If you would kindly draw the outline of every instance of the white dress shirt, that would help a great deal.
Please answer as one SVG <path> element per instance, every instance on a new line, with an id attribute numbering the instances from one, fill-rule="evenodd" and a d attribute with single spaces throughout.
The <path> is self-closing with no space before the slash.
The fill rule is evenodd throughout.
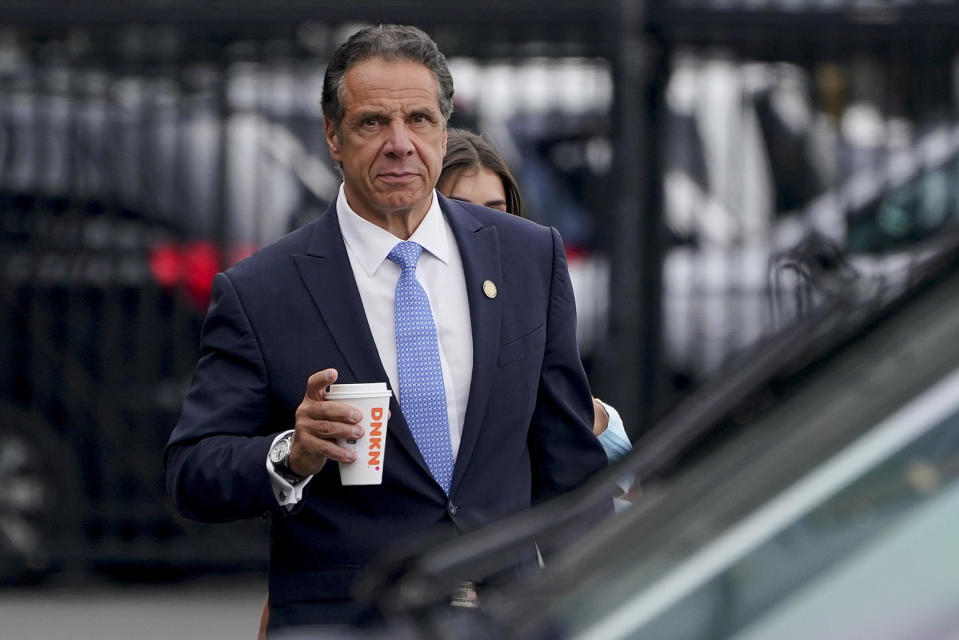
<path id="1" fill-rule="evenodd" d="M 473 361 L 473 346 L 469 307 L 461 258 L 454 236 L 440 208 L 434 191 L 429 211 L 409 239 L 424 247 L 416 268 L 417 278 L 428 296 L 436 324 L 447 405 L 452 452 L 455 460 L 460 444 L 470 387 Z M 399 387 L 394 317 L 394 292 L 402 269 L 386 257 L 401 239 L 362 218 L 350 208 L 342 184 L 336 203 L 336 212 L 359 293 L 378 353 L 397 400 Z M 297 504 L 308 481 L 300 482 L 294 487 L 277 475 L 268 459 L 267 466 L 278 502 L 284 505 Z"/>

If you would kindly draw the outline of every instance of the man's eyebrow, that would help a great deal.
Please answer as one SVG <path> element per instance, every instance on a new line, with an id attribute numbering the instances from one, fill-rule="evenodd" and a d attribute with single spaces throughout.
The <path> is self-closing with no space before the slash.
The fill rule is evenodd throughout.
<path id="1" fill-rule="evenodd" d="M 361 121 L 369 119 L 380 119 L 385 117 L 385 112 L 377 110 L 367 110 L 362 112 L 358 112 L 355 116 L 356 121 Z"/>
<path id="2" fill-rule="evenodd" d="M 418 107 L 409 111 L 409 117 L 418 116 L 423 116 L 427 117 L 431 119 L 436 119 L 439 112 L 427 107 Z"/>
<path id="3" fill-rule="evenodd" d="M 484 206 L 491 207 L 492 207 L 496 205 L 506 205 L 506 200 L 502 199 L 498 199 L 494 200 L 491 200 L 484 203 Z"/>

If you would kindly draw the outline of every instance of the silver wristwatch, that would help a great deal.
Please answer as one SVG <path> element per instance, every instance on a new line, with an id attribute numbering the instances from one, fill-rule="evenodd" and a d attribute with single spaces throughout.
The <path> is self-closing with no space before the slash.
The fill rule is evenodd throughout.
<path id="1" fill-rule="evenodd" d="M 277 440 L 269 450 L 269 460 L 273 463 L 275 472 L 290 484 L 295 485 L 306 478 L 293 472 L 288 465 L 288 461 L 291 450 L 292 432 Z"/>

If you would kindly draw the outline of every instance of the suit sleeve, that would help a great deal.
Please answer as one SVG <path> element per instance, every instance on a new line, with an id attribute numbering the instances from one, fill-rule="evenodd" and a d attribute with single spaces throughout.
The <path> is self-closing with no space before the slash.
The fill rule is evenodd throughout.
<path id="1" fill-rule="evenodd" d="M 204 323 L 201 338 L 201 354 L 177 424 L 165 449 L 166 480 L 168 492 L 179 512 L 188 517 L 207 522 L 219 522 L 260 516 L 277 507 L 265 466 L 268 449 L 272 441 L 268 376 L 256 338 L 234 286 L 226 274 L 220 273 L 214 279 L 212 301 Z"/>
<path id="2" fill-rule="evenodd" d="M 579 353 L 576 336 L 576 314 L 574 297 L 561 237 L 552 228 L 553 255 L 545 351 L 536 405 L 529 434 L 529 444 L 533 469 L 533 501 L 540 501 L 576 488 L 608 463 L 605 452 L 592 432 L 593 412 L 592 397 Z"/>

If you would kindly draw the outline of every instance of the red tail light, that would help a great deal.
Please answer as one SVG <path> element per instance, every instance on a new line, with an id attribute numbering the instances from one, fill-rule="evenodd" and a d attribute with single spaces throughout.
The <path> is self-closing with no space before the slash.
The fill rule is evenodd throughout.
<path id="1" fill-rule="evenodd" d="M 567 261 L 569 262 L 573 262 L 585 259 L 589 255 L 587 250 L 577 245 L 569 244 L 565 246 Z"/>
<path id="2" fill-rule="evenodd" d="M 155 247 L 152 251 L 150 257 L 150 268 L 155 281 L 162 287 L 167 288 L 171 288 L 180 282 L 182 268 L 180 254 L 178 248 L 170 244 L 165 244 Z"/>
<path id="3" fill-rule="evenodd" d="M 151 271 L 156 282 L 162 287 L 169 289 L 181 287 L 190 301 L 199 309 L 205 309 L 209 304 L 211 287 L 214 276 L 221 268 L 220 252 L 213 243 L 206 241 L 196 241 L 182 245 L 165 244 L 155 247 L 150 256 Z"/>
<path id="4" fill-rule="evenodd" d="M 209 304 L 210 300 L 212 281 L 221 268 L 219 251 L 213 244 L 201 241 L 189 244 L 183 250 L 183 262 L 184 266 L 183 283 L 188 297 L 197 307 L 205 309 Z"/>

